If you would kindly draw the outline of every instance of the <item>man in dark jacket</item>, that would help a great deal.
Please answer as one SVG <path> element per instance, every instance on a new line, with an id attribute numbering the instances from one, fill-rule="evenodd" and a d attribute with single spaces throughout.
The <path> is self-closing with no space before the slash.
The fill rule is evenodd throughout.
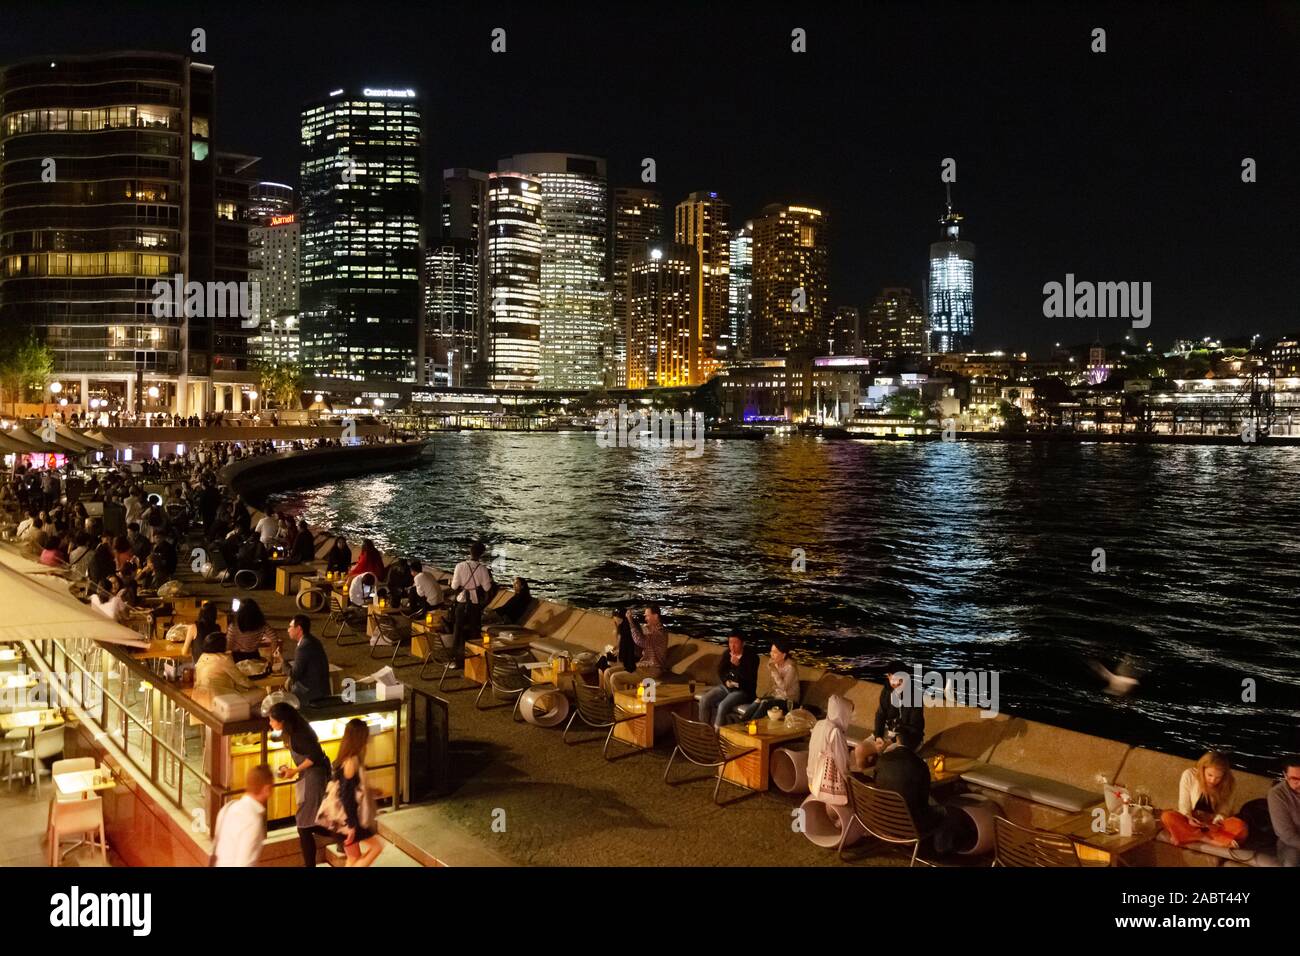
<path id="1" fill-rule="evenodd" d="M 914 732 L 917 747 L 924 739 L 924 726 L 923 689 L 904 662 L 894 661 L 887 666 L 887 685 L 882 688 L 875 717 L 874 733 L 877 750 L 882 751 L 898 737 L 900 729 L 907 728 Z"/>
<path id="2" fill-rule="evenodd" d="M 712 722 L 717 728 L 736 719 L 734 712 L 737 706 L 752 703 L 756 697 L 758 673 L 758 657 L 754 650 L 745 646 L 744 640 L 736 634 L 728 637 L 728 649 L 720 658 L 718 666 L 719 685 L 710 689 L 701 698 L 699 704 L 699 720 L 706 723 Z"/>
<path id="3" fill-rule="evenodd" d="M 941 856 L 952 852 L 960 835 L 962 817 L 930 802 L 931 773 L 928 764 L 916 752 L 924 741 L 914 728 L 904 725 L 897 731 L 897 741 L 889 746 L 877 759 L 874 784 L 877 788 L 896 792 L 902 796 L 921 835 L 928 840 L 932 851 Z"/>
<path id="4" fill-rule="evenodd" d="M 328 658 L 324 646 L 311 632 L 311 620 L 305 615 L 299 614 L 292 618 L 287 629 L 288 635 L 297 642 L 295 653 L 289 669 L 288 689 L 297 696 L 304 705 L 332 696 Z"/>

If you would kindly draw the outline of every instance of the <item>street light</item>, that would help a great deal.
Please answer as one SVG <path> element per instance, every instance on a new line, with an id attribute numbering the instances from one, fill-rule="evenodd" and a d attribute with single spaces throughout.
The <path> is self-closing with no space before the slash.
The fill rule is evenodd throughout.
<path id="1" fill-rule="evenodd" d="M 376 409 L 381 409 L 384 405 L 384 399 L 380 398 L 376 398 L 373 400 L 373 404 Z"/>
<path id="2" fill-rule="evenodd" d="M 56 394 L 56 395 L 61 392 L 63 387 L 61 383 L 57 380 L 50 383 L 49 388 L 50 392 Z"/>
<path id="3" fill-rule="evenodd" d="M 159 396 L 160 392 L 157 386 L 150 386 L 147 391 L 149 398 L 156 400 Z"/>

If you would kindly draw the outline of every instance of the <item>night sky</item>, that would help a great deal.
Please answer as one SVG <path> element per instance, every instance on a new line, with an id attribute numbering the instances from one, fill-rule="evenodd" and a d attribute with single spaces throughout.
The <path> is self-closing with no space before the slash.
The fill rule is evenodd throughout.
<path id="1" fill-rule="evenodd" d="M 297 117 L 302 103 L 341 86 L 415 87 L 423 97 L 431 173 L 454 164 L 494 170 L 497 159 L 517 152 L 567 150 L 607 156 L 613 185 L 638 184 L 641 157 L 654 157 L 668 207 L 694 189 L 716 190 L 731 203 L 737 223 L 775 201 L 818 204 L 832 216 L 832 303 L 865 307 L 883 284 L 911 284 L 918 295 L 943 204 L 940 161 L 951 155 L 958 163 L 954 200 L 977 247 L 976 342 L 980 348 L 1030 348 L 1122 336 L 1128 322 L 1043 318 L 1042 285 L 1073 272 L 1079 280 L 1153 282 L 1152 340 L 1164 344 L 1179 336 L 1300 333 L 1300 242 L 1297 238 L 1300 5 L 856 4 L 840 9 L 810 5 L 612 3 L 596 6 L 490 3 L 465 12 L 440 4 L 369 1 L 344 4 L 0 3 L 0 64 L 35 56 L 132 48 L 188 52 L 192 27 L 204 27 L 218 82 L 217 146 L 264 156 L 262 177 L 296 184 Z M 490 53 L 490 30 L 507 29 L 508 53 Z M 794 26 L 808 30 L 808 53 L 789 51 Z M 1106 27 L 1108 53 L 1092 54 L 1090 31 Z M 1241 161 L 1258 160 L 1258 182 L 1241 182 Z"/>

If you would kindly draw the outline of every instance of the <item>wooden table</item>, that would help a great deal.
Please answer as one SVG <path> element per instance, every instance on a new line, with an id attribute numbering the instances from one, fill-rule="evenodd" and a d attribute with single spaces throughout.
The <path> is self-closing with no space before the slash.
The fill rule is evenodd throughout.
<path id="1" fill-rule="evenodd" d="M 785 727 L 784 720 L 774 722 L 762 717 L 753 722 L 756 726 L 756 732 L 751 734 L 748 729 L 750 722 L 723 725 L 720 729 L 722 736 L 741 747 L 753 747 L 753 751 L 737 760 L 728 762 L 724 770 L 724 778 L 753 790 L 767 791 L 770 779 L 770 758 L 772 748 L 810 736 L 810 730 Z"/>
<path id="2" fill-rule="evenodd" d="M 1117 833 L 1099 832 L 1093 831 L 1093 823 L 1096 818 L 1094 811 L 1099 808 L 1105 813 L 1104 803 L 1069 818 L 1051 829 L 1052 832 L 1068 836 L 1078 847 L 1087 848 L 1080 855 L 1081 860 L 1101 862 L 1104 858 L 1112 867 L 1121 865 L 1123 855 L 1155 839 L 1160 829 L 1158 824 L 1135 829 L 1131 837 L 1122 837 Z"/>
<path id="3" fill-rule="evenodd" d="M 655 687 L 654 700 L 643 700 L 637 696 L 636 689 L 615 691 L 614 702 L 625 712 L 643 715 L 617 724 L 614 731 L 615 738 L 643 749 L 653 748 L 656 737 L 656 724 L 665 722 L 671 712 L 685 708 L 687 717 L 694 719 L 695 695 L 686 684 L 657 683 Z M 661 715 L 657 722 L 657 714 Z"/>
<path id="4" fill-rule="evenodd" d="M 35 674 L 28 673 L 10 674 L 0 675 L 0 691 L 7 691 L 29 689 L 34 687 L 39 683 Z"/>
<path id="5" fill-rule="evenodd" d="M 181 658 L 187 656 L 188 652 L 183 650 L 184 642 L 174 642 L 162 639 L 151 640 L 149 647 L 135 655 L 137 660 L 164 660 Z"/>
<path id="6" fill-rule="evenodd" d="M 0 714 L 0 731 L 6 732 L 18 729 L 33 731 L 38 728 L 57 726 L 64 723 L 64 719 L 60 710 L 54 709 L 43 709 Z"/>
<path id="7" fill-rule="evenodd" d="M 99 768 L 92 770 L 75 771 L 53 774 L 53 780 L 59 792 L 65 795 L 82 794 L 83 796 L 114 788 L 116 783 L 110 771 L 104 768 Z"/>
<path id="8" fill-rule="evenodd" d="M 506 641 L 494 639 L 485 644 L 483 640 L 469 641 L 465 643 L 464 677 L 481 685 L 487 683 L 489 667 L 487 653 L 511 653 L 529 649 L 530 640 Z"/>

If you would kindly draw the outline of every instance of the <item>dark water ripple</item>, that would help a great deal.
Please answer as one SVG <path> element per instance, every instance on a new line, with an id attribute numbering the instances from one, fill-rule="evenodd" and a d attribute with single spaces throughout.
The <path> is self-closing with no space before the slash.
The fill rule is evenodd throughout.
<path id="1" fill-rule="evenodd" d="M 1189 754 L 1214 746 L 1235 751 L 1259 766 L 1296 740 L 1300 642 L 1300 454 L 1291 449 L 866 443 L 795 438 L 709 443 L 704 455 L 597 448 L 590 434 L 465 433 L 436 436 L 425 469 L 335 483 L 285 498 L 314 523 L 372 537 L 388 553 L 410 553 L 449 567 L 478 536 L 504 552 L 506 573 L 524 575 L 545 597 L 594 608 L 633 598 L 661 600 L 675 629 L 720 638 L 730 629 L 761 637 L 785 633 L 811 659 L 868 674 L 896 655 L 933 667 L 999 669 L 1002 708 L 1077 729 Z M 1129 662 L 1147 675 L 1138 694 L 1123 700 L 1102 695 L 1086 661 Z M 1244 678 L 1258 682 L 1258 702 L 1241 702 Z M 1093 548 L 1106 549 L 1107 572 L 1092 573 Z M 806 572 L 792 572 L 792 548 L 806 553 Z"/>

